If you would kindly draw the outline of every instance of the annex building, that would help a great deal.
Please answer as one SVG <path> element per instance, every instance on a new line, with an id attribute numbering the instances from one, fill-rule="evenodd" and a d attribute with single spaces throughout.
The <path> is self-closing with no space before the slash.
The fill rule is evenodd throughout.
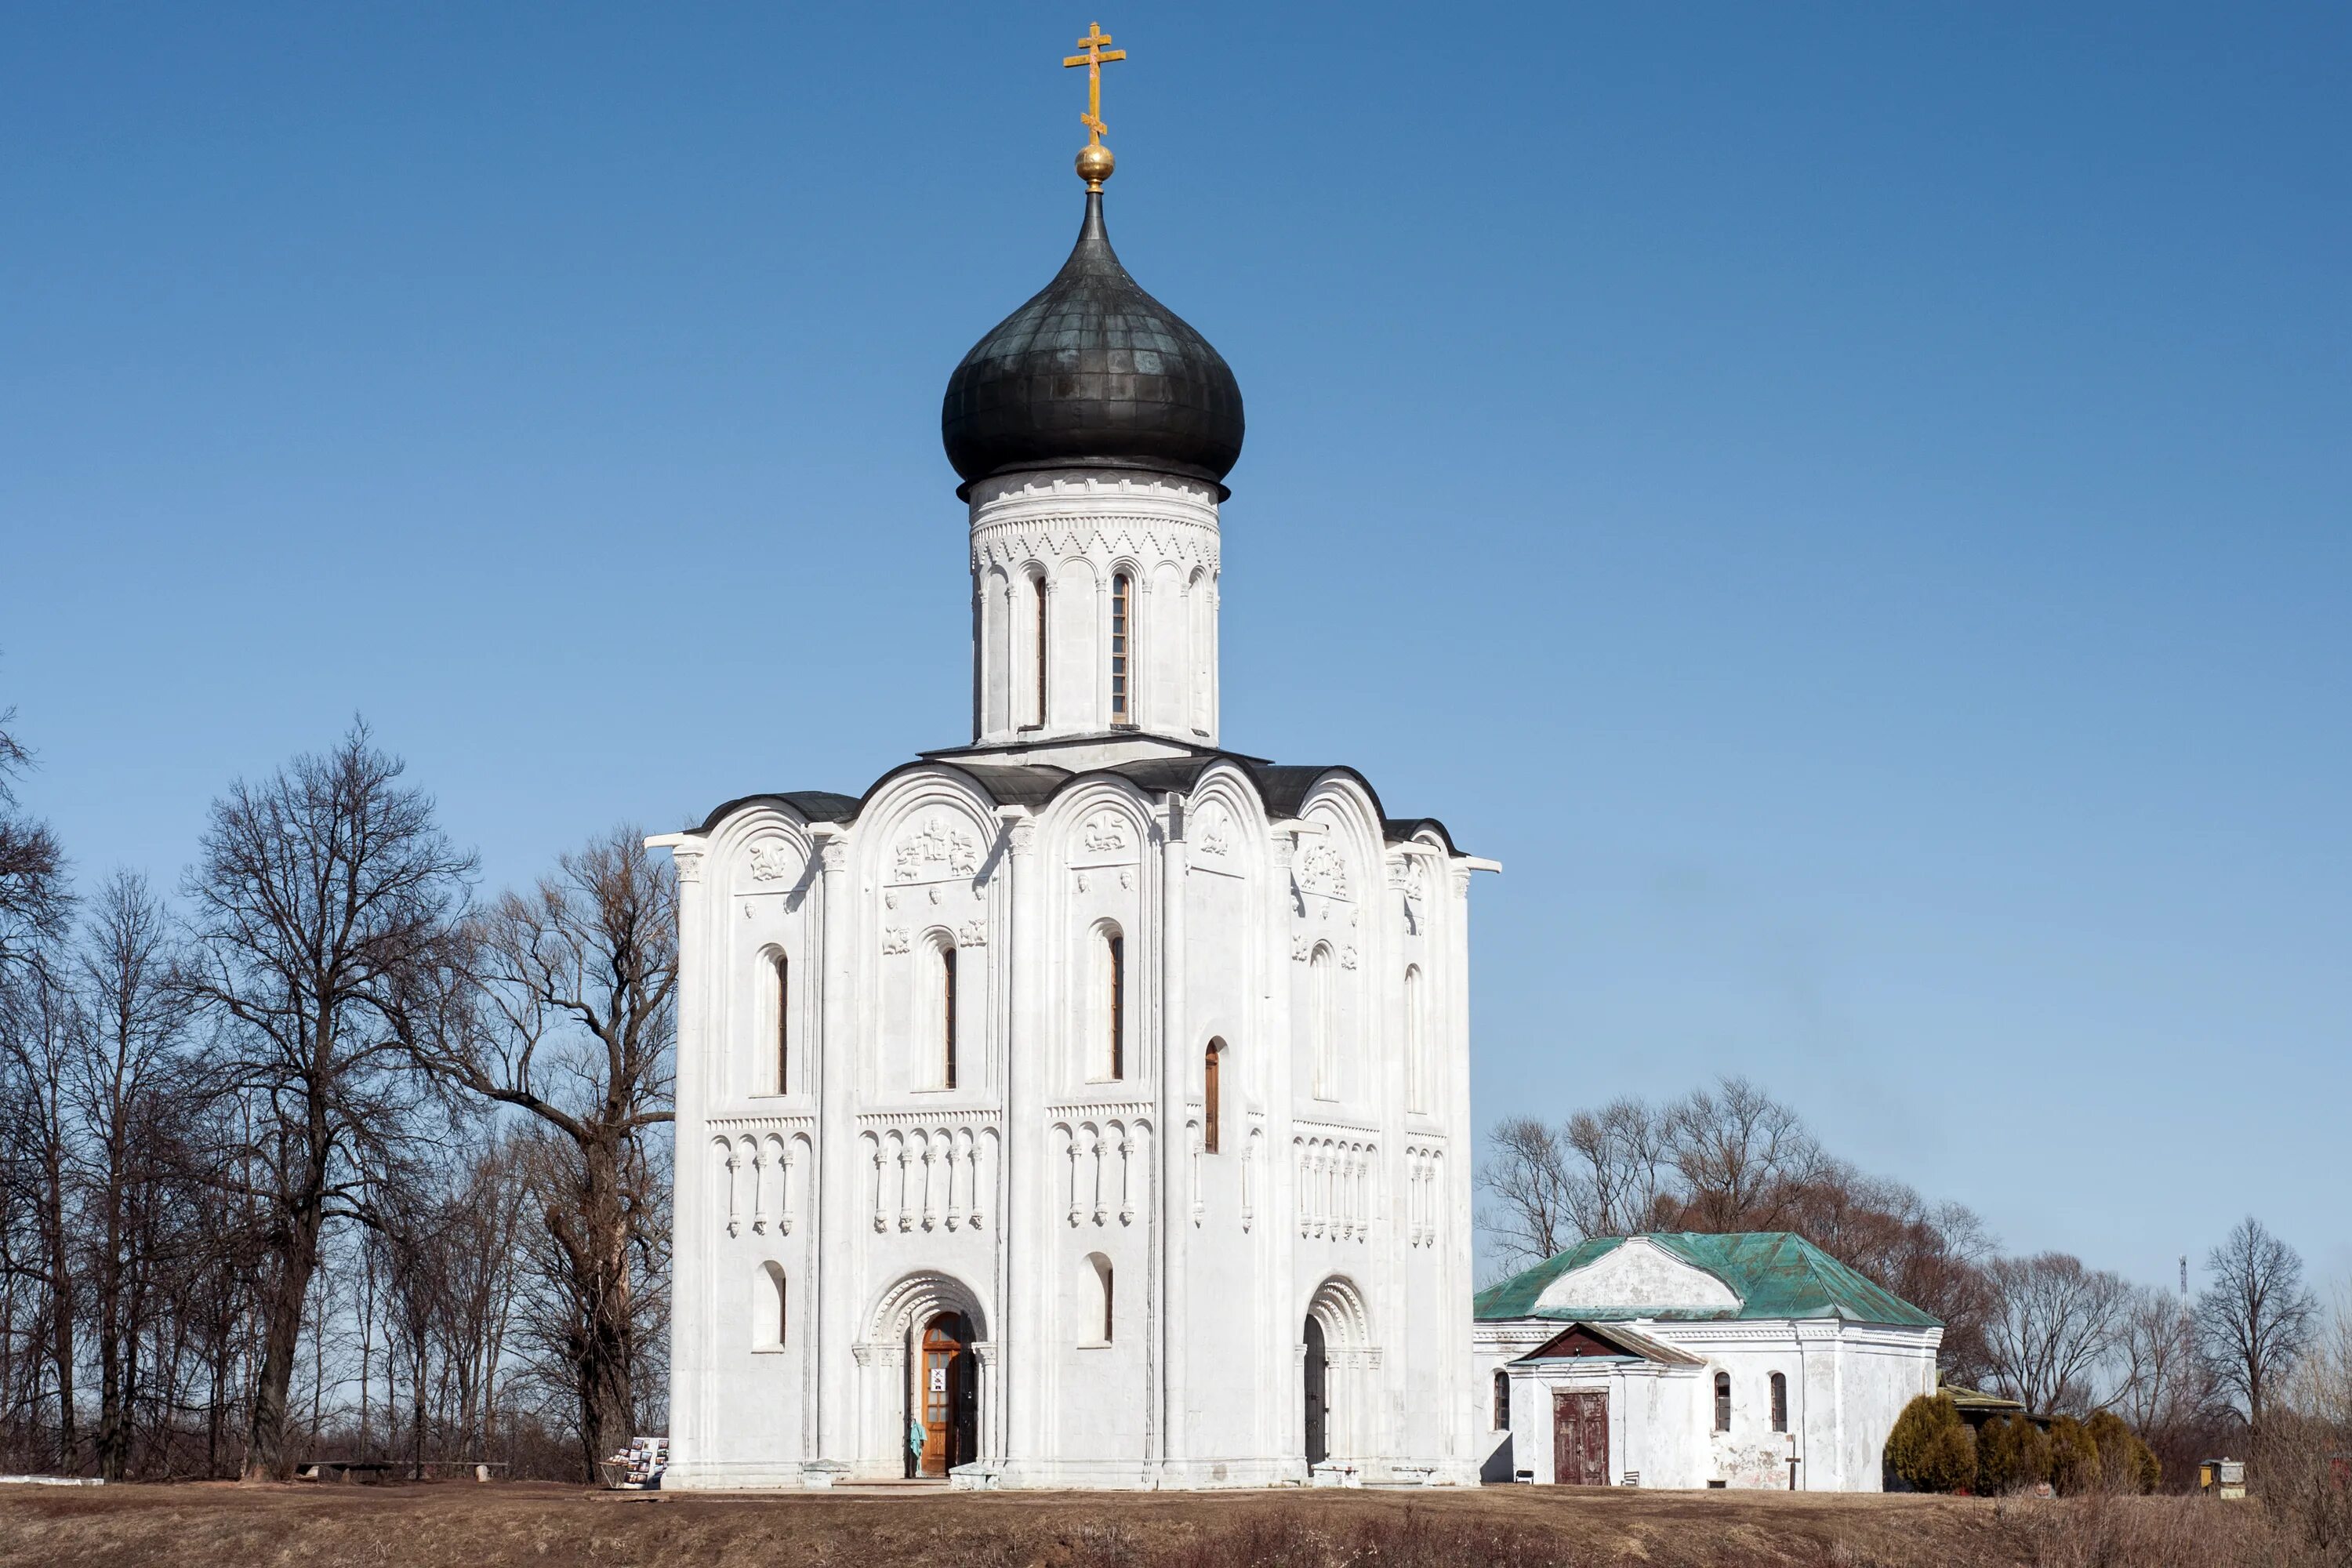
<path id="1" fill-rule="evenodd" d="M 1391 815 L 1367 777 L 1345 765 L 1287 765 L 1225 749 L 1220 735 L 1221 510 L 1244 435 L 1242 392 L 1218 351 L 1131 279 L 1108 238 L 1098 105 L 1077 243 L 1052 281 L 973 345 L 947 382 L 940 427 L 968 523 L 971 668 L 938 674 L 971 690 L 971 736 L 904 763 L 855 795 L 787 786 L 729 800 L 694 831 L 667 836 L 681 894 L 669 1488 L 799 1487 L 917 1475 L 982 1487 L 1201 1487 L 1370 1481 L 1474 1484 L 1485 1452 L 1472 1368 L 1467 968 L 1469 858 L 1434 819 Z M 1097 31 L 1072 64 L 1109 60 Z"/>
<path id="2" fill-rule="evenodd" d="M 1811 1490 L 1882 1490 L 1884 1445 L 1905 1405 L 1935 1390 L 1941 1323 L 1792 1233 L 1666 1234 L 1591 1240 L 1486 1289 L 1475 1298 L 1474 1340 L 1480 1386 L 1490 1392 L 1485 1472 L 1489 1479 L 1662 1488 L 1764 1488 Z"/>

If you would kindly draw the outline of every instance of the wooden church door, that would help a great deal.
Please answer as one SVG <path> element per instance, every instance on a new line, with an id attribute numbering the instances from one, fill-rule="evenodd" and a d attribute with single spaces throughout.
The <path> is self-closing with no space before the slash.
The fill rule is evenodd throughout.
<path id="1" fill-rule="evenodd" d="M 1327 1435 L 1328 1405 L 1328 1361 L 1325 1337 L 1318 1321 L 1311 1317 L 1305 1323 L 1304 1392 L 1305 1428 L 1305 1458 L 1310 1466 L 1322 1463 L 1328 1456 Z"/>
<path id="2" fill-rule="evenodd" d="M 961 1314 L 949 1313 L 934 1318 L 926 1328 L 922 1341 L 918 1388 L 923 1441 L 916 1473 L 924 1477 L 945 1478 L 951 1468 L 977 1458 L 977 1367 L 970 1345 L 968 1326 Z"/>
<path id="3" fill-rule="evenodd" d="M 1609 1439 L 1607 1394 L 1603 1392 L 1554 1391 L 1554 1425 L 1555 1483 L 1567 1485 L 1608 1486 Z"/>

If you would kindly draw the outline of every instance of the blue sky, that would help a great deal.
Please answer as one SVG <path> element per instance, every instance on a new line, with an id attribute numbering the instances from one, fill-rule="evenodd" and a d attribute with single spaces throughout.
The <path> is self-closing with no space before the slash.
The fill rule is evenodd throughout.
<path id="1" fill-rule="evenodd" d="M 1092 14 L 1133 57 L 1107 73 L 1113 236 L 1132 271 L 1223 350 L 1247 395 L 1251 434 L 1225 514 L 1224 740 L 1246 752 L 1361 766 L 1394 811 L 1435 814 L 1507 870 L 1476 890 L 1475 1086 L 1481 1120 L 1748 1073 L 1801 1107 L 1839 1152 L 1980 1210 L 2011 1247 L 2059 1247 L 2154 1280 L 2254 1209 L 2329 1274 L 2352 1270 L 2339 1191 L 2352 1074 L 2352 12 L 2324 5 L 1159 6 Z M 1076 228 L 1082 79 L 1055 63 L 1090 14 L 1045 6 L 44 6 L 0 12 L 0 696 L 43 763 L 25 792 L 92 876 L 121 863 L 175 878 L 215 791 L 368 717 L 502 883 L 620 819 L 664 828 L 758 788 L 858 789 L 896 761 L 967 734 L 968 577 L 937 400 L 962 349 L 1052 274 Z"/>

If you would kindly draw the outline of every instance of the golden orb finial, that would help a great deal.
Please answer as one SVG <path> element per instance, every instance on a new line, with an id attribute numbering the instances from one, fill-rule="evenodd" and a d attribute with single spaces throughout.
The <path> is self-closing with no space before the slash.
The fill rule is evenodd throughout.
<path id="1" fill-rule="evenodd" d="M 1089 144 L 1077 154 L 1076 165 L 1079 177 L 1087 182 L 1089 192 L 1099 192 L 1116 164 L 1111 152 L 1101 145 L 1101 139 L 1107 128 L 1100 116 L 1100 65 L 1127 58 L 1126 50 L 1104 48 L 1112 39 L 1095 23 L 1090 23 L 1088 35 L 1076 41 L 1085 53 L 1065 58 L 1065 68 L 1087 67 L 1089 73 L 1089 104 L 1087 112 L 1080 118 L 1089 130 Z"/>

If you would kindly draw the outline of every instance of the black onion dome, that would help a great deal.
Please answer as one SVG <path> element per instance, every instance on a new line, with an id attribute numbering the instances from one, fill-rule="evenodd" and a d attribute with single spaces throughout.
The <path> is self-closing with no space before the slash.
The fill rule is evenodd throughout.
<path id="1" fill-rule="evenodd" d="M 1138 286 L 1113 253 L 1105 227 L 1100 192 L 1090 192 L 1078 243 L 1053 281 L 975 344 L 951 375 L 943 402 L 942 436 L 949 460 L 966 482 L 1027 469 L 1080 468 L 1144 469 L 1220 482 L 1239 458 L 1244 431 L 1242 396 L 1230 367 L 1201 334 Z"/>

